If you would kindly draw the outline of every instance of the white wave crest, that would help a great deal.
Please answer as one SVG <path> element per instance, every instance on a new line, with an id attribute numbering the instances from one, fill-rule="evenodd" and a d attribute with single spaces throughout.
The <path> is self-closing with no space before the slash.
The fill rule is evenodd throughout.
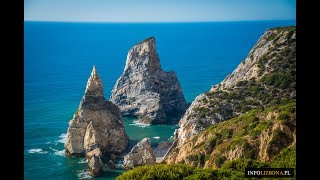
<path id="1" fill-rule="evenodd" d="M 65 152 L 64 149 L 59 151 L 54 152 L 54 154 L 60 156 L 64 157 L 65 156 Z"/>
<path id="2" fill-rule="evenodd" d="M 91 179 L 91 177 L 88 170 L 82 170 L 77 172 L 79 173 L 77 175 L 79 179 Z"/>
<path id="3" fill-rule="evenodd" d="M 61 134 L 59 137 L 60 139 L 55 142 L 62 143 L 64 144 L 66 140 L 67 136 L 67 134 L 65 133 Z"/>
<path id="4" fill-rule="evenodd" d="M 86 159 L 82 159 L 77 163 L 82 164 L 87 163 Z"/>
<path id="5" fill-rule="evenodd" d="M 160 139 L 160 137 L 158 136 L 156 136 L 152 138 L 156 139 Z"/>
<path id="6" fill-rule="evenodd" d="M 59 156 L 63 156 L 64 157 L 65 156 L 65 152 L 64 149 L 59 151 L 60 150 L 55 149 L 51 147 L 49 147 L 53 152 L 54 150 L 54 154 Z"/>
<path id="7" fill-rule="evenodd" d="M 58 151 L 58 150 L 51 147 L 48 148 L 55 152 Z"/>
<path id="8" fill-rule="evenodd" d="M 135 121 L 134 120 L 132 124 L 128 124 L 131 125 L 144 128 L 150 126 L 150 124 L 146 124 Z"/>
<path id="9" fill-rule="evenodd" d="M 31 149 L 27 151 L 30 153 L 34 153 L 41 154 L 45 154 L 49 152 L 45 151 L 41 150 L 43 149 Z"/>
<path id="10" fill-rule="evenodd" d="M 51 143 L 53 142 L 49 141 L 44 144 L 53 144 Z"/>

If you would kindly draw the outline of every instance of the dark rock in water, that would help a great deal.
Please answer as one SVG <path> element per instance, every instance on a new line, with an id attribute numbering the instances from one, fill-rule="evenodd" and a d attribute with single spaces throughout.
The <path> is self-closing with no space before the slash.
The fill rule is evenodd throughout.
<path id="1" fill-rule="evenodd" d="M 127 56 L 126 65 L 123 73 L 119 78 L 114 86 L 110 100 L 120 108 L 123 115 L 134 116 L 139 116 L 139 122 L 149 124 L 160 124 L 176 122 L 184 113 L 188 105 L 185 99 L 179 82 L 176 75 L 173 71 L 167 72 L 163 71 L 161 67 L 159 58 L 156 51 L 155 38 L 152 37 L 147 39 L 130 49 Z"/>
<path id="2" fill-rule="evenodd" d="M 107 165 L 109 165 L 107 166 L 111 169 L 116 169 L 116 165 L 114 164 L 112 160 L 109 160 Z"/>
<path id="3" fill-rule="evenodd" d="M 117 156 L 113 154 L 111 154 L 110 157 L 111 160 L 114 161 L 117 159 Z"/>
<path id="4" fill-rule="evenodd" d="M 94 157 L 93 155 L 89 161 L 89 163 L 88 166 L 89 164 L 90 175 L 95 176 L 99 176 L 103 175 L 103 164 L 100 157 L 94 155 Z"/>
<path id="5" fill-rule="evenodd" d="M 125 169 L 129 169 L 139 166 L 150 164 L 155 164 L 156 160 L 156 158 L 153 151 L 151 147 L 151 143 L 149 138 L 144 138 L 133 147 L 129 153 L 125 156 L 124 157 L 124 165 Z"/>

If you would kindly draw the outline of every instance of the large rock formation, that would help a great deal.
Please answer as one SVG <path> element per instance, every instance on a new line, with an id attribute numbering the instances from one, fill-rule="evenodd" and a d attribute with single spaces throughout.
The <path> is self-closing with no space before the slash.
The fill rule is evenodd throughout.
<path id="1" fill-rule="evenodd" d="M 144 138 L 133 147 L 129 153 L 125 156 L 124 157 L 124 166 L 126 169 L 130 169 L 136 167 L 136 166 L 140 166 L 148 164 L 155 164 L 156 160 L 153 150 L 151 147 L 150 139 L 148 138 Z"/>
<path id="2" fill-rule="evenodd" d="M 100 170 L 95 170 L 100 163 L 99 158 L 105 153 L 109 153 L 118 154 L 123 152 L 128 146 L 128 138 L 123 125 L 121 113 L 118 107 L 106 100 L 103 94 L 103 87 L 102 82 L 98 75 L 95 67 L 94 66 L 91 75 L 88 80 L 85 92 L 78 109 L 69 123 L 69 127 L 67 131 L 67 136 L 65 144 L 65 151 L 68 156 L 82 156 L 86 155 L 90 163 L 95 166 L 93 172 L 100 172 Z"/>
<path id="3" fill-rule="evenodd" d="M 199 95 L 193 102 L 179 122 L 179 128 L 174 135 L 175 141 L 169 151 L 166 158 L 168 162 L 177 162 L 190 155 L 191 147 L 196 146 L 195 142 L 191 143 L 192 139 L 211 125 L 236 117 L 247 112 L 252 109 L 259 108 L 263 109 L 271 105 L 277 105 L 286 102 L 294 101 L 296 96 L 296 32 L 295 27 L 286 27 L 282 28 L 276 28 L 267 30 L 260 38 L 249 54 L 247 58 L 242 61 L 237 68 L 220 83 L 212 87 L 209 92 Z"/>
<path id="4" fill-rule="evenodd" d="M 138 116 L 140 122 L 150 124 L 156 124 L 169 123 L 180 118 L 185 111 L 187 106 L 181 87 L 175 73 L 172 71 L 168 72 L 164 72 L 161 67 L 159 58 L 156 51 L 155 38 L 151 37 L 139 43 L 129 50 L 124 71 L 114 86 L 110 100 L 120 108 L 123 115 Z"/>

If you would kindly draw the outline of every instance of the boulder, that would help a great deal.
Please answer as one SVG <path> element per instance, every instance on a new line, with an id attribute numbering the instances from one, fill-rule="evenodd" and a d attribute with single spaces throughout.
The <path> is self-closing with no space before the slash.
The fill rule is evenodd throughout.
<path id="1" fill-rule="evenodd" d="M 89 164 L 90 175 L 95 176 L 101 176 L 103 173 L 103 164 L 100 157 L 94 155 L 94 157 L 93 155 L 89 161 L 88 166 Z"/>
<path id="2" fill-rule="evenodd" d="M 151 146 L 151 143 L 149 138 L 144 138 L 133 147 L 129 153 L 125 156 L 124 157 L 124 167 L 125 169 L 129 169 L 139 166 L 150 164 L 155 164 L 156 160 L 156 156 L 154 154 L 153 150 Z"/>
<path id="3" fill-rule="evenodd" d="M 114 164 L 112 160 L 109 160 L 107 164 L 110 169 L 116 169 L 116 165 Z"/>

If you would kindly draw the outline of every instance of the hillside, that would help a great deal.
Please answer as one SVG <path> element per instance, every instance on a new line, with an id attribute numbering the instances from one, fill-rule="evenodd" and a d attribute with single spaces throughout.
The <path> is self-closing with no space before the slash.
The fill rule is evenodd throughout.
<path id="1" fill-rule="evenodd" d="M 198 167 L 215 168 L 220 168 L 225 162 L 239 159 L 240 158 L 258 160 L 264 162 L 269 162 L 284 149 L 295 147 L 296 139 L 296 102 L 292 102 L 282 105 L 273 106 L 263 110 L 263 108 L 252 110 L 240 116 L 227 121 L 212 125 L 202 132 L 192 138 L 178 149 L 172 152 L 165 162 L 170 163 L 180 163 L 187 164 Z"/>
<path id="2" fill-rule="evenodd" d="M 244 179 L 244 171 L 246 167 L 267 168 L 296 168 L 296 162 L 296 105 L 295 101 L 284 105 L 273 106 L 264 110 L 260 109 L 251 111 L 239 117 L 220 123 L 211 126 L 188 142 L 181 147 L 179 152 L 174 152 L 173 155 L 177 155 L 176 163 L 168 160 L 162 164 L 154 165 L 148 165 L 132 169 L 117 177 L 118 180 L 141 179 L 236 179 Z"/>
<path id="3" fill-rule="evenodd" d="M 260 108 L 265 108 L 294 100 L 296 96 L 296 32 L 295 27 L 285 27 L 283 28 L 276 28 L 267 30 L 261 37 L 249 53 L 247 58 L 243 60 L 235 70 L 223 80 L 220 84 L 213 86 L 209 92 L 199 95 L 193 102 L 179 122 L 179 128 L 175 133 L 175 142 L 172 149 L 178 148 L 211 125 L 236 117 L 253 109 Z"/>
<path id="4" fill-rule="evenodd" d="M 166 155 L 161 165 L 139 167 L 125 173 L 117 179 L 143 178 L 160 179 L 172 179 L 174 174 L 178 177 L 186 177 L 192 179 L 204 179 L 243 178 L 245 167 L 296 167 L 296 27 L 280 27 L 267 30 L 259 39 L 246 58 L 239 64 L 237 68 L 220 83 L 213 86 L 210 91 L 198 96 L 193 102 L 179 122 L 179 128 L 175 131 L 173 144 Z"/>

